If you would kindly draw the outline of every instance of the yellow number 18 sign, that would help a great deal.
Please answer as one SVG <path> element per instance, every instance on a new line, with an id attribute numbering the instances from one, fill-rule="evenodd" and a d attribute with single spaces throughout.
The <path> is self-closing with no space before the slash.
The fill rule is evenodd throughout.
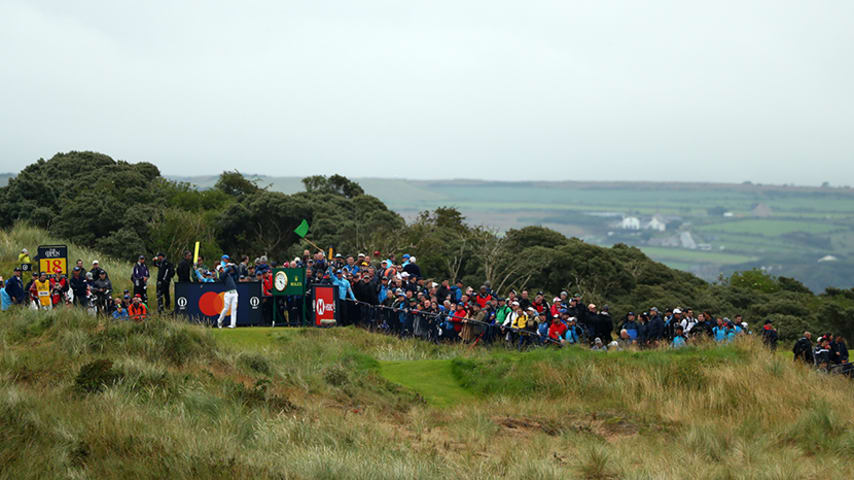
<path id="1" fill-rule="evenodd" d="M 49 274 L 54 274 L 59 270 L 61 274 L 68 275 L 68 269 L 67 259 L 68 251 L 67 246 L 63 245 L 38 246 L 39 271 Z"/>

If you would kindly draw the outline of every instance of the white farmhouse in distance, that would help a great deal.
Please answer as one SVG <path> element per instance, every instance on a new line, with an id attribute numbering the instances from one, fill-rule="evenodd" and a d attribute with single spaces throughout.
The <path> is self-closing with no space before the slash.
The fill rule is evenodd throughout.
<path id="1" fill-rule="evenodd" d="M 624 217 L 619 226 L 621 229 L 630 230 L 640 230 L 641 225 L 640 220 L 636 217 Z"/>
<path id="2" fill-rule="evenodd" d="M 660 215 L 656 215 L 643 227 L 646 229 L 662 232 L 666 231 L 666 224 L 663 219 Z"/>

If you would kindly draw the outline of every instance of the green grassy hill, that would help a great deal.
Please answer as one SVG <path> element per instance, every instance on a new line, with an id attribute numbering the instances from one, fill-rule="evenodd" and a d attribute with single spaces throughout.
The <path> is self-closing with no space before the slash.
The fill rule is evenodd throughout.
<path id="1" fill-rule="evenodd" d="M 143 324 L 104 321 L 72 310 L 46 312 L 17 311 L 0 316 L 0 478 L 326 478 L 330 479 L 469 478 L 850 478 L 854 472 L 850 459 L 854 449 L 854 383 L 794 366 L 786 355 L 772 355 L 750 340 L 731 346 L 666 351 L 597 353 L 579 349 L 543 350 L 521 353 L 404 341 L 351 328 L 213 330 L 157 318 Z"/>

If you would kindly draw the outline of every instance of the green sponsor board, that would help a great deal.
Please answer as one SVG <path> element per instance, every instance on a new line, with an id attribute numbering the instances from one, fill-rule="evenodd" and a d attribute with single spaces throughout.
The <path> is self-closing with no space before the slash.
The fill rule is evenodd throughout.
<path id="1" fill-rule="evenodd" d="M 294 295 L 301 296 L 305 294 L 305 268 L 275 268 L 273 271 L 273 282 L 272 295 L 276 296 L 280 295 L 284 296 L 289 295 Z"/>

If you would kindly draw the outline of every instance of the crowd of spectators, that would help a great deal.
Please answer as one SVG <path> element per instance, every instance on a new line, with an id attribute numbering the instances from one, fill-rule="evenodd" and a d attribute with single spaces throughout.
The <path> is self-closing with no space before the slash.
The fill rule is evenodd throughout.
<path id="1" fill-rule="evenodd" d="M 130 280 L 133 287 L 132 291 L 125 289 L 122 294 L 117 296 L 108 272 L 101 267 L 99 260 L 93 260 L 90 269 L 86 267 L 82 259 L 77 259 L 68 276 L 59 267 L 52 272 L 32 272 L 30 280 L 25 278 L 21 267 L 15 267 L 11 276 L 7 281 L 0 276 L 0 296 L 3 311 L 16 306 L 38 310 L 47 310 L 66 307 L 77 307 L 86 309 L 94 315 L 107 315 L 116 318 L 126 318 L 140 321 L 145 319 L 149 314 L 147 289 L 150 275 L 144 256 L 140 254 L 130 273 Z M 157 281 L 158 312 L 169 311 L 169 288 L 174 271 L 163 253 L 159 253 L 154 259 L 158 269 Z M 18 260 L 23 264 L 30 264 L 29 259 L 24 248 Z"/>
<path id="2" fill-rule="evenodd" d="M 677 349 L 701 340 L 727 344 L 739 336 L 753 334 L 747 321 L 738 313 L 732 318 L 686 307 L 660 309 L 651 306 L 614 317 L 608 305 L 599 306 L 584 299 L 581 294 L 563 291 L 549 300 L 544 292 L 525 289 L 496 293 L 486 281 L 476 289 L 458 280 L 432 280 L 424 277 L 415 257 L 408 254 L 381 256 L 379 251 L 353 256 L 335 255 L 329 259 L 322 250 L 315 253 L 305 250 L 302 256 L 279 263 L 262 256 L 253 259 L 243 255 L 234 265 L 226 254 L 209 269 L 200 255 L 194 265 L 188 250 L 175 268 L 161 252 L 154 257 L 158 312 L 170 311 L 170 283 L 175 275 L 178 282 L 215 282 L 223 277 L 217 274 L 227 265 L 238 282 L 260 281 L 264 298 L 264 316 L 270 324 L 274 321 L 274 309 L 292 325 L 300 324 L 298 319 L 312 312 L 303 310 L 312 305 L 309 288 L 305 297 L 272 298 L 273 267 L 306 268 L 305 284 L 330 285 L 337 287 L 340 323 L 354 324 L 403 336 L 419 336 L 433 341 L 475 343 L 503 343 L 520 349 L 538 345 L 557 346 L 585 345 L 596 351 L 652 348 L 664 345 Z M 4 309 L 14 304 L 23 304 L 35 309 L 49 309 L 64 305 L 77 305 L 93 312 L 120 318 L 144 319 L 148 315 L 147 290 L 150 275 L 144 255 L 140 255 L 130 274 L 133 291 L 115 297 L 108 273 L 94 260 L 89 271 L 78 259 L 69 279 L 59 272 L 37 274 L 24 286 L 20 267 L 0 290 Z M 827 366 L 849 364 L 845 339 L 827 333 L 813 346 L 807 331 L 794 347 L 794 358 Z M 772 322 L 766 319 L 757 333 L 769 348 L 776 349 L 778 336 Z"/>

